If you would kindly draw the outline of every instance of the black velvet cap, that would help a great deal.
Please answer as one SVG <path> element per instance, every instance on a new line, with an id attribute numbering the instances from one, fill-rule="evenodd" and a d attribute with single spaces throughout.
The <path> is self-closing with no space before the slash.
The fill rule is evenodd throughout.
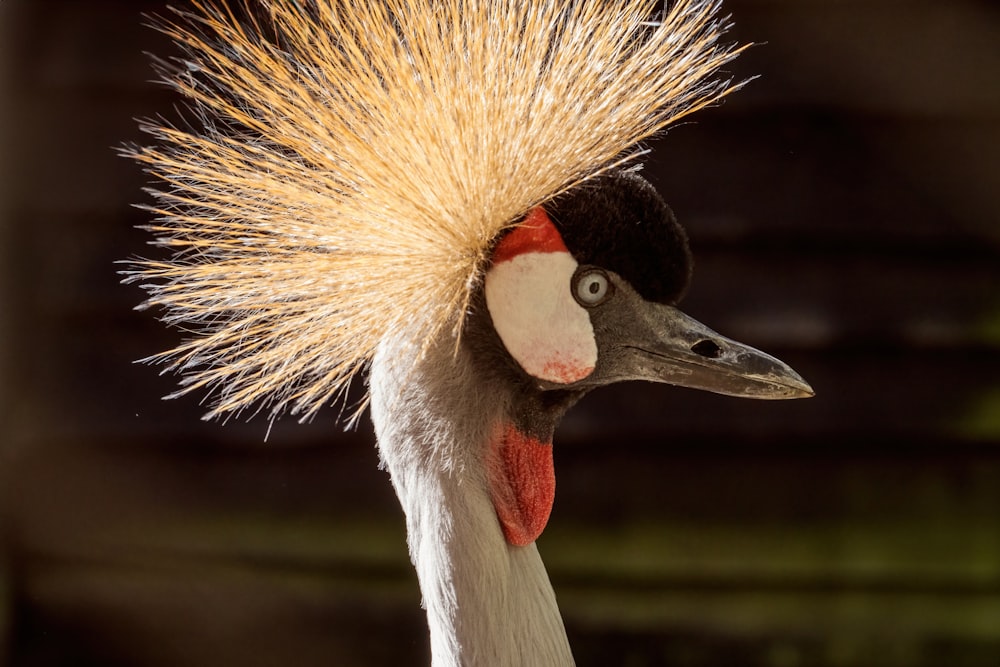
<path id="1" fill-rule="evenodd" d="M 591 181 L 547 203 L 543 207 L 562 236 L 567 248 L 581 265 L 595 265 L 615 273 L 625 279 L 645 300 L 673 305 L 682 297 L 689 283 L 693 264 L 686 233 L 676 220 L 672 211 L 649 182 L 633 172 L 614 172 Z"/>

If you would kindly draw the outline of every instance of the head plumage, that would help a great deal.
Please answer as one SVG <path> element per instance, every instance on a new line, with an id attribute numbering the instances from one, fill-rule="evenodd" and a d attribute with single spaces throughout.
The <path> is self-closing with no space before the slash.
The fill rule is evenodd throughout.
<path id="1" fill-rule="evenodd" d="M 202 388 L 212 394 L 211 418 L 256 406 L 274 417 L 288 411 L 304 419 L 340 396 L 388 332 L 409 331 L 417 342 L 459 329 L 496 237 L 534 207 L 628 160 L 639 143 L 685 115 L 715 101 L 736 87 L 716 73 L 742 49 L 719 44 L 727 20 L 718 18 L 718 0 L 678 0 L 660 15 L 649 0 L 580 3 L 574 0 L 261 0 L 242 17 L 212 0 L 193 0 L 193 10 L 159 27 L 183 49 L 183 57 L 159 63 L 164 80 L 186 97 L 196 120 L 185 127 L 152 120 L 143 124 L 157 144 L 123 149 L 159 180 L 150 209 L 158 218 L 148 227 L 170 258 L 132 260 L 125 280 L 140 282 L 166 322 L 184 329 L 191 336 L 169 351 L 151 358 L 184 375 L 179 394 Z"/>

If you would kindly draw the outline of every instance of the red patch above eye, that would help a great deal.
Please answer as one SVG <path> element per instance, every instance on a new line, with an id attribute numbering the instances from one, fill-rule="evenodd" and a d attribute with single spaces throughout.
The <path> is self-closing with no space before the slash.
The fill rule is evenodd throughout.
<path id="1" fill-rule="evenodd" d="M 530 252 L 539 253 L 568 252 L 560 234 L 542 207 L 535 207 L 529 212 L 524 221 L 505 236 L 498 244 L 493 254 L 493 259 L 495 263 L 509 260 L 521 254 Z"/>

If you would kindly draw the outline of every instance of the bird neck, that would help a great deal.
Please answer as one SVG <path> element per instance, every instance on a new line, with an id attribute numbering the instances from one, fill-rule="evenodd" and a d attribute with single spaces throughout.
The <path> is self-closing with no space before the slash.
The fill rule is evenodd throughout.
<path id="1" fill-rule="evenodd" d="M 510 427 L 522 435 L 526 429 L 511 426 L 523 421 L 513 389 L 505 383 L 484 381 L 468 349 L 448 341 L 425 350 L 405 339 L 384 343 L 376 355 L 369 375 L 373 418 L 383 464 L 389 472 L 406 517 L 410 555 L 417 572 L 429 625 L 434 667 L 478 665 L 573 665 L 573 660 L 551 585 L 534 541 L 519 547 L 508 542 L 494 503 L 494 490 L 499 449 L 497 442 Z M 531 438 L 549 447 L 554 419 L 546 431 L 535 418 Z"/>

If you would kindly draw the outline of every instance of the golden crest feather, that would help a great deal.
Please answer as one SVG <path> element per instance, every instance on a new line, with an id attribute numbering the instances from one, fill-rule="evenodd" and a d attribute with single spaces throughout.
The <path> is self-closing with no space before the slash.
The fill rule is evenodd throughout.
<path id="1" fill-rule="evenodd" d="M 365 366 L 387 332 L 409 331 L 417 342 L 447 332 L 457 334 L 496 237 L 532 207 L 628 159 L 640 141 L 738 87 L 716 75 L 741 49 L 719 43 L 727 21 L 717 16 L 717 0 L 678 0 L 659 16 L 650 0 L 579 2 L 575 0 L 261 0 L 241 19 L 222 3 L 194 0 L 194 9 L 159 27 L 184 49 L 184 57 L 160 67 L 165 81 L 186 97 L 197 121 L 192 129 L 147 120 L 143 127 L 158 140 L 154 146 L 123 149 L 161 182 L 148 209 L 158 217 L 148 228 L 172 255 L 167 260 L 134 259 L 124 280 L 141 282 L 149 297 L 142 307 L 162 307 L 164 321 L 191 334 L 174 349 L 151 358 L 184 375 L 178 394 L 205 389 L 213 401 L 208 417 L 265 409 L 272 419 L 287 411 L 304 419 L 342 396 L 352 376 Z"/>

